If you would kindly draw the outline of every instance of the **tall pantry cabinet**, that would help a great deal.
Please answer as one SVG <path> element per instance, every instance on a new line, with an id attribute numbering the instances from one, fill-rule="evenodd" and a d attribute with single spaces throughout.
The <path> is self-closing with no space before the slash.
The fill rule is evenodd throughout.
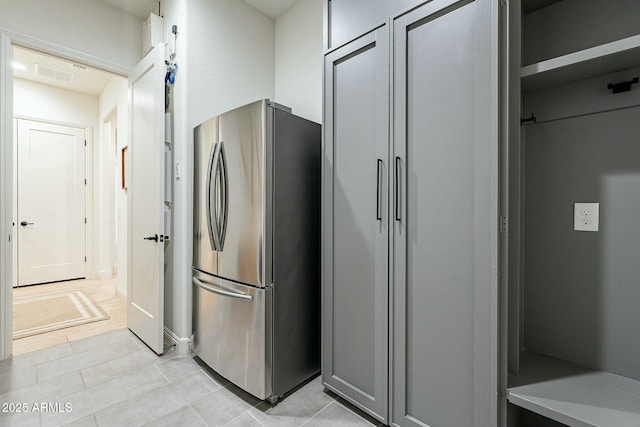
<path id="1" fill-rule="evenodd" d="M 491 426 L 497 423 L 497 264 L 498 54 L 497 31 L 499 2 L 488 0 L 377 1 L 352 0 L 326 1 L 323 190 L 323 385 L 384 423 L 402 426 Z"/>

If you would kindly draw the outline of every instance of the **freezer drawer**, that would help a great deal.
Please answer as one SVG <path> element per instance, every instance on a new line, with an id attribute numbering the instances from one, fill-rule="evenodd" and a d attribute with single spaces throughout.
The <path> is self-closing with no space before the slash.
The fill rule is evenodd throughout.
<path id="1" fill-rule="evenodd" d="M 193 277 L 194 293 L 194 352 L 208 365 L 222 376 L 260 399 L 266 399 L 272 395 L 272 356 L 271 323 L 272 288 L 258 288 L 241 285 L 195 270 Z"/>

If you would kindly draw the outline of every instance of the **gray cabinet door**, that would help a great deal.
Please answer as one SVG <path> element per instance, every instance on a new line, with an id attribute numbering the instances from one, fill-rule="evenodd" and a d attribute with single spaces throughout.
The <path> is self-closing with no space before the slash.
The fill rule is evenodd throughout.
<path id="1" fill-rule="evenodd" d="M 327 31 L 325 34 L 328 39 L 326 45 L 329 49 L 338 47 L 354 39 L 358 36 L 379 25 L 387 22 L 388 18 L 399 13 L 403 10 L 424 1 L 423 0 L 326 0 L 327 16 Z"/>
<path id="2" fill-rule="evenodd" d="M 323 336 L 322 372 L 324 385 L 379 419 L 386 422 L 388 410 L 388 250 L 389 218 L 388 211 L 389 95 L 388 29 L 384 26 L 325 56 L 325 114 L 323 161 Z"/>
<path id="3" fill-rule="evenodd" d="M 393 322 L 392 373 L 393 389 L 392 422 L 402 426 L 456 427 L 496 425 L 496 339 L 497 169 L 497 0 L 435 0 L 394 20 L 394 111 L 394 156 L 393 233 Z"/>

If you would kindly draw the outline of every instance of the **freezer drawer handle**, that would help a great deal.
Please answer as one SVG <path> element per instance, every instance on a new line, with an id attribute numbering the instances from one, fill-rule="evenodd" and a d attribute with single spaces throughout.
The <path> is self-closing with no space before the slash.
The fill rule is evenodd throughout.
<path id="1" fill-rule="evenodd" d="M 245 294 L 228 291 L 215 287 L 210 286 L 205 283 L 199 279 L 193 276 L 192 280 L 194 284 L 203 289 L 217 294 L 234 298 L 245 300 L 251 302 L 253 301 L 253 296 Z"/>

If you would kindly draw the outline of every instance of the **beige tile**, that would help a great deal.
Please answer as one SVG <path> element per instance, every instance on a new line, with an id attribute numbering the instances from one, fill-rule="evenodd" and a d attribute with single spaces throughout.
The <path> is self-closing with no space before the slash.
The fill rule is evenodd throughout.
<path id="1" fill-rule="evenodd" d="M 20 339 L 13 342 L 13 352 L 14 356 L 50 347 L 58 344 L 75 341 L 111 331 L 125 329 L 127 325 L 126 314 L 126 301 L 115 292 L 116 279 L 106 281 L 94 280 L 79 280 L 18 288 L 14 289 L 13 294 L 14 300 L 18 300 L 38 296 L 47 295 L 70 291 L 81 290 L 86 294 L 110 315 L 110 319 L 63 329 Z"/>
<path id="2" fill-rule="evenodd" d="M 59 331 L 53 331 L 53 333 L 36 335 L 23 338 L 13 341 L 13 355 L 15 356 L 50 347 L 68 342 L 68 338 L 66 334 L 54 334 Z"/>

